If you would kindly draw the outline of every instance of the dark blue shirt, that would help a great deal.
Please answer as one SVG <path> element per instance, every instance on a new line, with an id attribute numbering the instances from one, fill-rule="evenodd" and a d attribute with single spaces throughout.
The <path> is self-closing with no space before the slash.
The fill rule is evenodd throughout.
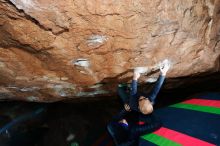
<path id="1" fill-rule="evenodd" d="M 147 97 L 146 96 L 146 95 L 141 94 L 137 92 L 137 84 L 138 84 L 137 80 L 132 80 L 130 95 L 130 97 L 128 103 L 131 109 L 131 111 L 135 111 L 139 113 L 137 114 L 143 115 L 140 111 L 138 107 L 138 101 L 140 97 L 141 96 L 145 96 L 143 97 L 149 98 L 149 99 L 152 103 L 153 105 L 155 102 L 155 100 L 161 88 L 161 86 L 162 86 L 165 79 L 165 76 L 160 75 L 153 89 Z M 119 120 L 124 118 L 127 113 L 128 112 L 124 109 L 122 109 L 114 118 L 115 120 Z"/>
<path id="2" fill-rule="evenodd" d="M 155 102 L 155 100 L 165 79 L 165 76 L 160 75 L 159 78 L 156 83 L 153 89 L 147 97 L 145 97 L 147 96 L 143 94 L 139 94 L 137 91 L 137 80 L 132 80 L 131 89 L 129 103 L 129 107 L 130 105 L 131 110 L 139 111 L 138 105 L 138 101 L 140 97 L 141 96 L 145 96 L 143 97 L 149 98 L 149 99 L 152 103 L 153 105 Z"/>

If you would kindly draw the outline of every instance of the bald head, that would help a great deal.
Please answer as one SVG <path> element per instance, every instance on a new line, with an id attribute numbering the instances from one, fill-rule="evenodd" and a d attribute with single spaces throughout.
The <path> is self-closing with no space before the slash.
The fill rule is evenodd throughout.
<path id="1" fill-rule="evenodd" d="M 141 112 L 141 113 L 145 114 L 149 114 L 153 112 L 153 106 L 149 99 L 144 97 L 145 96 L 141 96 L 139 99 L 138 104 L 139 102 L 139 109 Z"/>

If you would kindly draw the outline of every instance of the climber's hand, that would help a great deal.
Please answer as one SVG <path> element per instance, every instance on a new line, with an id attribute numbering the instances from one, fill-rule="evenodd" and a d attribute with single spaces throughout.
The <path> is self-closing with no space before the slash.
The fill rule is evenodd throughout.
<path id="1" fill-rule="evenodd" d="M 160 66 L 160 70 L 163 76 L 166 76 L 166 74 L 170 67 L 170 64 L 168 63 L 166 63 Z"/>
<path id="2" fill-rule="evenodd" d="M 130 106 L 128 104 L 124 104 L 124 109 L 129 112 L 131 111 Z"/>
<path id="3" fill-rule="evenodd" d="M 140 73 L 135 71 L 134 70 L 133 80 L 138 80 L 140 76 Z"/>

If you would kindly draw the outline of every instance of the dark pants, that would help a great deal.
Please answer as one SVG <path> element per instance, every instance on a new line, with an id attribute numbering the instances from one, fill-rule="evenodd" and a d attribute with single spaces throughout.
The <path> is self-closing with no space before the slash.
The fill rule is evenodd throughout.
<path id="1" fill-rule="evenodd" d="M 130 139 L 130 131 L 128 126 L 124 124 L 116 122 L 110 122 L 107 127 L 108 131 L 112 137 L 114 142 L 116 145 L 117 146 L 138 146 L 138 140 L 137 138 L 133 139 Z"/>
<path id="2" fill-rule="evenodd" d="M 108 131 L 112 137 L 114 142 L 117 146 L 136 146 L 138 145 L 134 144 L 134 140 L 129 139 L 130 135 L 130 131 L 128 125 L 121 123 L 120 123 L 117 121 L 113 121 L 109 123 L 107 127 Z M 123 105 L 128 102 L 129 96 L 129 92 L 127 87 L 125 86 L 123 87 L 118 87 L 118 90 L 117 90 L 120 97 Z"/>
<path id="3" fill-rule="evenodd" d="M 122 104 L 124 104 L 128 102 L 129 98 L 129 91 L 128 87 L 124 86 L 126 87 L 118 87 L 117 91 L 119 96 L 122 101 Z"/>

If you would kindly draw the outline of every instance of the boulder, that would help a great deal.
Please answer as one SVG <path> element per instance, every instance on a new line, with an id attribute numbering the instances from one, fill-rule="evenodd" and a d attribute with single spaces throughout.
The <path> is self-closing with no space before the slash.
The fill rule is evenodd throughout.
<path id="1" fill-rule="evenodd" d="M 118 1 L 112 0 L 40 0 L 0 0 L 0 99 L 5 99 L 22 100 L 36 102 L 52 102 L 72 98 L 78 98 L 102 96 L 110 95 L 115 93 L 115 89 L 118 83 L 131 81 L 132 76 L 132 72 L 135 67 L 145 67 L 147 79 L 143 77 L 140 82 L 155 81 L 158 75 L 158 66 L 163 59 L 168 59 L 171 63 L 172 67 L 167 76 L 168 79 L 209 74 L 219 71 L 220 41 L 220 0 L 157 0 L 153 1 L 147 0 L 122 0 Z M 174 83 L 173 87 L 177 87 Z"/>

